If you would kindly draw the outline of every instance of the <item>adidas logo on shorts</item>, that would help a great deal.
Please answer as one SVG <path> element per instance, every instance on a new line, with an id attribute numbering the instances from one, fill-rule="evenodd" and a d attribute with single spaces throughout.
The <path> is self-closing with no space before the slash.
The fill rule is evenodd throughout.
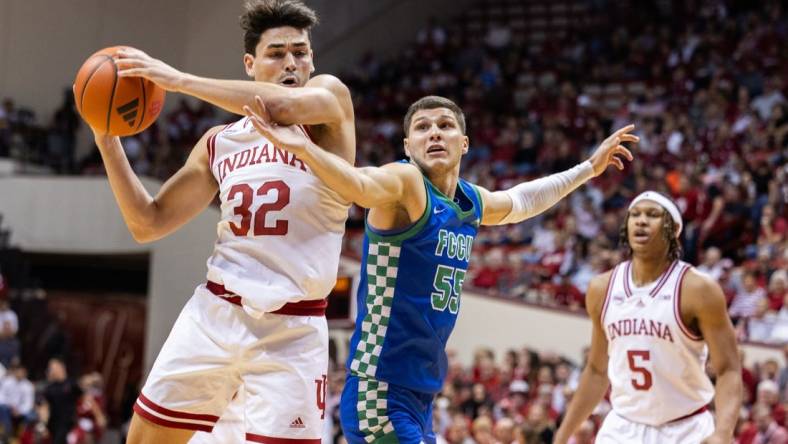
<path id="1" fill-rule="evenodd" d="M 300 417 L 298 417 L 293 421 L 291 422 L 290 427 L 291 428 L 305 428 L 305 425 Z"/>

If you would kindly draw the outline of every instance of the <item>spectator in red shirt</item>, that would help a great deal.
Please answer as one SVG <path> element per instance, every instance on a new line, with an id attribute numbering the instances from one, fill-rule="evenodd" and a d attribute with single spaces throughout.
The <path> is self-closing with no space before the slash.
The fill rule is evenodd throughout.
<path id="1" fill-rule="evenodd" d="M 742 372 L 742 379 L 745 390 L 743 403 L 747 404 L 756 401 L 756 394 L 758 383 L 756 377 L 751 370 L 744 365 L 744 361 L 745 357 L 742 349 L 739 349 L 739 354 Z"/>

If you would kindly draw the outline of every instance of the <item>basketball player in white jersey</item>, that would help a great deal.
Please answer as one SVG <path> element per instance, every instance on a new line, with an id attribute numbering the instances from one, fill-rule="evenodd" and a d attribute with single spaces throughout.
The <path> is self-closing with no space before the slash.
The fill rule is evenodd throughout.
<path id="1" fill-rule="evenodd" d="M 335 282 L 348 204 L 325 186 L 299 158 L 265 139 L 243 118 L 227 126 L 212 128 L 197 143 L 183 167 L 151 198 L 131 169 L 118 138 L 94 133 L 112 189 L 128 227 L 138 242 L 151 242 L 172 233 L 205 209 L 219 192 L 221 211 L 216 245 L 208 263 L 207 281 L 199 286 L 182 311 L 159 354 L 136 403 L 127 443 L 186 443 L 196 430 L 210 432 L 235 395 L 243 390 L 244 412 L 233 416 L 244 420 L 246 441 L 318 444 L 322 435 L 328 358 L 325 299 Z M 297 0 L 259 0 L 248 3 L 240 21 L 245 34 L 244 67 L 253 81 L 214 80 L 183 73 L 138 50 L 122 52 L 117 61 L 120 76 L 144 76 L 167 90 L 189 94 L 238 114 L 258 95 L 265 97 L 277 122 L 296 125 L 327 150 L 353 163 L 356 154 L 352 103 L 348 89 L 332 75 L 309 76 L 314 70 L 308 29 L 318 21 L 314 12 Z"/>
<path id="2" fill-rule="evenodd" d="M 659 193 L 647 190 L 631 201 L 621 237 L 631 251 L 631 259 L 592 279 L 587 295 L 588 312 L 593 322 L 591 350 L 577 390 L 554 442 L 564 444 L 589 415 L 611 386 L 612 411 L 607 416 L 596 438 L 597 443 L 656 444 L 731 443 L 741 403 L 742 383 L 734 331 L 727 313 L 725 298 L 719 284 L 679 259 L 681 252 L 679 241 L 682 224 L 680 212 L 673 202 Z M 712 385 L 705 371 L 707 355 L 716 376 L 716 388 Z M 706 408 L 713 398 L 717 421 Z"/>

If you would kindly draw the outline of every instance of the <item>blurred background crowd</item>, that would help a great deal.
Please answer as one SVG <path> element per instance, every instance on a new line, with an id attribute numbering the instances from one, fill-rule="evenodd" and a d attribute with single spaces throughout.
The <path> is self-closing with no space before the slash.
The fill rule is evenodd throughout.
<path id="1" fill-rule="evenodd" d="M 788 341 L 788 180 L 788 44 L 788 15 L 785 2 L 687 1 L 624 2 L 565 0 L 547 3 L 498 0 L 480 0 L 453 20 L 434 19 L 394 56 L 382 58 L 372 51 L 340 76 L 354 94 L 359 166 L 382 164 L 404 158 L 402 118 L 409 104 L 423 95 L 436 94 L 455 99 L 466 114 L 471 147 L 463 162 L 461 177 L 490 189 L 500 189 L 572 167 L 586 158 L 599 142 L 614 129 L 635 122 L 640 140 L 633 162 L 622 172 L 610 172 L 586 185 L 546 213 L 521 224 L 480 230 L 467 284 L 491 295 L 577 311 L 584 311 L 584 294 L 591 277 L 624 259 L 619 248 L 620 227 L 630 198 L 648 188 L 673 197 L 684 215 L 683 258 L 722 284 L 739 339 L 784 346 Z M 435 406 L 435 427 L 442 443 L 548 443 L 576 386 L 581 365 L 549 353 L 522 348 L 498 357 L 479 349 L 472 369 L 453 364 L 449 379 Z M 0 384 L 0 425 L 5 434 L 32 443 L 70 434 L 69 443 L 97 442 L 108 420 L 102 406 L 101 375 L 91 372 L 70 379 L 59 350 L 29 381 L 16 332 L 25 329 L 14 314 L 15 296 L 0 276 L 0 361 L 5 369 Z M 7 98 L 0 107 L 0 157 L 9 157 L 43 170 L 60 174 L 103 174 L 98 151 L 76 159 L 77 132 L 81 125 L 69 89 L 50 122 L 40 122 L 33 112 Z M 135 172 L 165 180 L 182 165 L 191 148 L 206 129 L 234 118 L 210 106 L 182 100 L 147 131 L 122 141 Z M 788 374 L 787 362 L 765 361 L 743 370 L 747 400 L 738 429 L 738 443 L 757 443 L 767 432 L 785 436 Z M 345 249 L 350 256 L 360 253 L 364 212 L 352 209 Z M 574 440 L 589 443 L 609 406 L 603 403 Z M 329 404 L 337 402 L 344 375 L 338 367 L 332 378 Z M 7 243 L 0 232 L 0 250 Z"/>

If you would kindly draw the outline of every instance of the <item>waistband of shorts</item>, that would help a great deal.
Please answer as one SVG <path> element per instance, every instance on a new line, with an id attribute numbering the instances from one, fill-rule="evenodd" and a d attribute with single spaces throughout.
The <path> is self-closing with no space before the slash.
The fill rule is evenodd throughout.
<path id="1" fill-rule="evenodd" d="M 688 414 L 678 418 L 668 421 L 668 423 L 672 423 L 680 421 L 698 415 L 707 411 L 708 411 L 708 407 L 709 406 L 705 405 L 700 408 Z"/>
<path id="2" fill-rule="evenodd" d="M 288 303 L 277 310 L 269 313 L 276 314 L 298 316 L 325 316 L 327 305 L 327 299 L 323 299 L 303 301 Z M 243 302 L 242 297 L 226 290 L 223 285 L 210 281 L 206 281 L 206 287 L 210 292 L 226 301 L 239 306 L 243 306 Z"/>

